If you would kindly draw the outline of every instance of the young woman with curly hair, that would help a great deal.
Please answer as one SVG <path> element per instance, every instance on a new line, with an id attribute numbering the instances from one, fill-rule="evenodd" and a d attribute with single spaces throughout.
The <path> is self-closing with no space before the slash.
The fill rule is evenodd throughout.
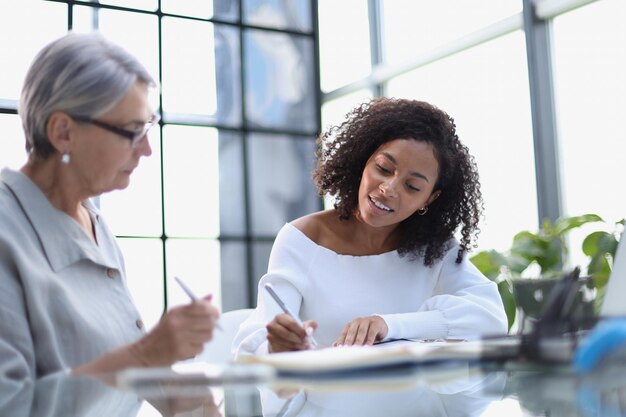
<path id="1" fill-rule="evenodd" d="M 379 98 L 361 105 L 348 114 L 346 121 L 322 134 L 318 140 L 318 164 L 313 174 L 320 195 L 329 194 L 335 198 L 334 208 L 305 216 L 285 225 L 274 243 L 268 270 L 259 283 L 258 307 L 244 324 L 234 342 L 239 355 L 308 349 L 311 345 L 310 333 L 316 329 L 315 338 L 320 346 L 361 345 L 392 338 L 447 339 L 470 339 L 486 333 L 506 333 L 506 318 L 496 286 L 479 272 L 468 260 L 466 254 L 475 243 L 482 206 L 482 200 L 476 165 L 467 148 L 459 141 L 452 118 L 431 104 L 410 100 Z M 290 309 L 304 319 L 304 328 L 288 315 L 282 313 L 262 288 L 270 282 Z"/>

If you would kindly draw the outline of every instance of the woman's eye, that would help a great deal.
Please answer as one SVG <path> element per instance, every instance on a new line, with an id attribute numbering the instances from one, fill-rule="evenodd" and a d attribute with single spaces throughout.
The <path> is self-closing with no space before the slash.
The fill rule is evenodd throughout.
<path id="1" fill-rule="evenodd" d="M 390 173 L 392 172 L 381 165 L 377 164 L 378 169 L 383 172 L 386 173 Z"/>
<path id="2" fill-rule="evenodd" d="M 407 184 L 407 187 L 412 191 L 420 191 L 420 189 L 410 184 Z"/>

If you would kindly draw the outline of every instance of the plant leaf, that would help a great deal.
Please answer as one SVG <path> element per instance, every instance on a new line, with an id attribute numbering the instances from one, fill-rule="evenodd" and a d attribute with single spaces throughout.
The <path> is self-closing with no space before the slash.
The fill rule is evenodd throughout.
<path id="1" fill-rule="evenodd" d="M 609 280 L 610 273 L 604 272 L 600 272 L 593 274 L 592 279 L 592 280 L 595 287 L 596 288 L 600 290 L 606 287 L 607 284 Z"/>
<path id="2" fill-rule="evenodd" d="M 582 248 L 585 255 L 592 257 L 599 253 L 605 254 L 607 253 L 614 256 L 618 245 L 618 242 L 614 235 L 603 231 L 598 231 L 590 234 L 583 240 Z"/>
<path id="3" fill-rule="evenodd" d="M 548 243 L 545 238 L 536 234 L 526 231 L 522 231 L 514 236 L 511 252 L 517 255 L 525 258 L 531 261 L 541 256 L 548 245 Z"/>
<path id="4" fill-rule="evenodd" d="M 560 239 L 555 238 L 550 241 L 542 256 L 537 257 L 536 262 L 540 265 L 542 273 L 549 271 L 555 270 L 559 266 L 561 262 L 562 251 L 563 247 L 562 243 Z"/>
<path id="5" fill-rule="evenodd" d="M 592 276 L 592 281 L 594 285 L 597 290 L 596 295 L 594 302 L 594 310 L 595 314 L 600 315 L 601 309 L 604 299 L 606 288 L 609 278 L 609 273 L 597 273 Z"/>
<path id="6" fill-rule="evenodd" d="M 491 280 L 494 281 L 497 279 L 501 271 L 501 267 L 505 261 L 503 256 L 494 250 L 488 251 L 481 251 L 469 259 L 479 270 L 483 274 Z"/>
<path id="7" fill-rule="evenodd" d="M 542 273 L 555 269 L 561 263 L 562 244 L 560 239 L 556 237 L 548 235 L 539 235 L 526 231 L 517 234 L 514 238 L 511 250 L 511 255 L 521 257 L 527 260 L 529 265 L 534 261 L 540 266 Z"/>
<path id="8" fill-rule="evenodd" d="M 504 307 L 505 312 L 507 316 L 508 325 L 508 329 L 510 330 L 515 320 L 516 314 L 516 305 L 514 297 L 512 291 L 512 287 L 508 281 L 501 281 L 498 285 L 498 290 L 500 294 Z"/>
<path id="9" fill-rule="evenodd" d="M 598 274 L 602 273 L 603 274 L 609 275 L 611 271 L 611 267 L 604 253 L 598 253 L 592 257 L 588 267 L 587 273 L 594 276 L 594 277 Z"/>
<path id="10" fill-rule="evenodd" d="M 554 225 L 553 230 L 556 236 L 563 236 L 567 232 L 572 229 L 577 228 L 585 224 L 593 222 L 604 222 L 604 220 L 599 216 L 595 214 L 585 214 L 585 215 L 562 218 L 557 220 Z"/>
<path id="11" fill-rule="evenodd" d="M 528 259 L 517 254 L 512 252 L 507 259 L 507 265 L 512 274 L 513 275 L 519 277 L 526 268 L 530 265 L 531 261 Z"/>

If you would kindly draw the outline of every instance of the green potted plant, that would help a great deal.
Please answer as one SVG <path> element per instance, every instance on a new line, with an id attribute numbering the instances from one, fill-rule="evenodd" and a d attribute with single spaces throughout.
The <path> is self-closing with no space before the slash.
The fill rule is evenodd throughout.
<path id="1" fill-rule="evenodd" d="M 596 214 L 586 214 L 581 216 L 566 217 L 557 220 L 553 224 L 546 220 L 538 232 L 522 231 L 514 236 L 511 248 L 506 253 L 493 250 L 480 251 L 470 259 L 481 272 L 496 283 L 504 304 L 510 329 L 519 313 L 524 315 L 519 319 L 522 330 L 527 320 L 531 321 L 538 318 L 543 308 L 544 298 L 564 273 L 563 267 L 568 255 L 567 236 L 570 231 L 586 224 L 605 222 Z M 618 229 L 623 228 L 624 220 L 617 222 L 614 232 L 594 231 L 586 236 L 582 245 L 583 252 L 589 259 L 588 265 L 582 266 L 582 273 L 590 277 L 587 281 L 585 294 L 581 294 L 581 308 L 585 309 L 584 314 L 593 314 L 594 307 L 602 300 L 604 288 L 608 280 L 617 244 Z"/>

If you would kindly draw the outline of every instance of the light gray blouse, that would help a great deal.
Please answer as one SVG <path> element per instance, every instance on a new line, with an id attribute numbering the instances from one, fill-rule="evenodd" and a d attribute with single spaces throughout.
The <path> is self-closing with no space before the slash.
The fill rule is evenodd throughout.
<path id="1" fill-rule="evenodd" d="M 53 207 L 39 188 L 26 176 L 18 171 L 3 169 L 0 175 L 0 379 L 7 383 L 32 379 L 79 366 L 125 344 L 135 341 L 144 334 L 143 324 L 128 290 L 123 258 L 113 235 L 104 222 L 97 209 L 87 200 L 83 204 L 92 217 L 97 245 L 72 218 Z"/>

